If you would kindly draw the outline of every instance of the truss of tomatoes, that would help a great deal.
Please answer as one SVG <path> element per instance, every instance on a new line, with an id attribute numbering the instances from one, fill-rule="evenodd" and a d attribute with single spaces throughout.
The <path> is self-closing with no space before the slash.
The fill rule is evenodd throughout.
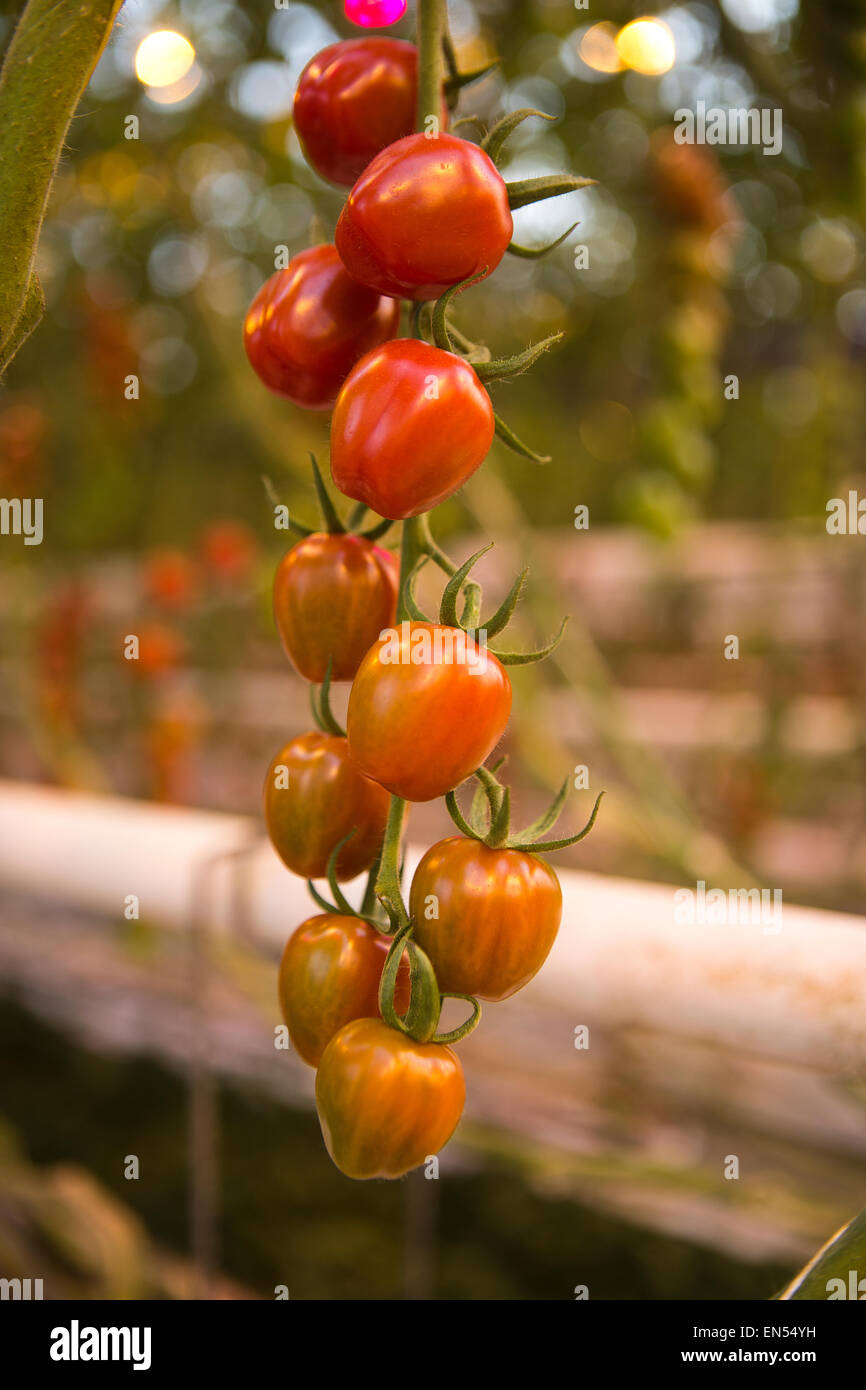
<path id="1" fill-rule="evenodd" d="M 306 878 L 320 912 L 298 926 L 286 944 L 279 971 L 279 1002 L 295 1051 L 316 1070 L 316 1100 L 325 1143 L 336 1165 L 351 1178 L 399 1177 L 439 1152 L 458 1125 L 465 1099 L 463 1068 L 453 1047 L 478 1021 L 481 1001 L 504 1001 L 538 972 L 557 937 L 562 905 L 559 882 L 540 854 L 583 838 L 597 815 L 575 837 L 548 838 L 566 797 L 565 785 L 547 814 L 522 833 L 511 831 L 509 792 L 486 763 L 504 734 L 513 700 L 507 666 L 548 654 L 505 652 L 487 645 L 508 623 L 526 579 L 521 575 L 498 610 L 482 625 L 480 586 L 469 577 L 477 556 L 458 569 L 441 553 L 426 527 L 423 563 L 433 559 L 448 575 L 436 620 L 425 616 L 414 599 L 414 572 L 401 578 L 398 558 L 379 543 L 393 522 L 422 516 L 454 493 L 483 462 L 497 430 L 516 451 L 534 456 L 494 415 L 486 384 L 524 369 L 548 343 L 501 363 L 461 337 L 456 349 L 448 312 L 455 292 L 493 272 L 513 242 L 512 207 L 591 182 L 565 177 L 508 186 L 494 162 L 508 134 L 530 111 L 507 116 L 478 146 L 447 132 L 447 89 L 435 138 L 414 131 L 418 69 L 415 45 L 385 37 L 335 43 L 312 59 L 300 77 L 294 105 L 295 127 L 310 163 L 324 178 L 350 189 L 331 245 L 311 246 L 263 284 L 244 319 L 244 342 L 250 362 L 268 389 L 309 410 L 331 410 L 331 474 L 338 491 L 359 504 L 345 527 L 312 461 L 325 526 L 302 534 L 277 567 L 273 589 L 275 625 L 289 661 L 310 684 L 316 729 L 290 740 L 275 754 L 264 781 L 264 812 L 271 843 L 289 870 Z M 398 877 L 383 887 L 387 849 L 398 846 L 405 804 L 444 797 L 459 833 L 431 846 L 413 874 L 406 908 Z M 471 1017 L 451 1033 L 437 1032 L 443 997 L 467 1001 Z M 333 682 L 351 682 L 345 731 L 330 710 Z M 371 875 L 360 908 L 352 908 L 339 885 L 367 870 Z M 459 807 L 455 791 L 471 777 L 477 787 L 468 813 Z M 400 333 L 403 300 L 414 306 L 411 337 Z M 367 508 L 383 520 L 360 530 Z M 330 900 L 314 886 L 315 879 L 328 879 Z M 419 331 L 430 301 L 428 337 Z"/>

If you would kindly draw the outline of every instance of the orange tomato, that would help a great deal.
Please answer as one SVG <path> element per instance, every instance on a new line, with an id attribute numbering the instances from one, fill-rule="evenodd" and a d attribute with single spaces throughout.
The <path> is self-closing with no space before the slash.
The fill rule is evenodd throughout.
<path id="1" fill-rule="evenodd" d="M 510 713 L 512 694 L 509 677 L 499 660 L 458 629 L 436 624 L 406 622 L 371 647 L 358 670 L 350 694 L 347 722 L 349 752 L 363 773 L 396 795 L 411 801 L 429 801 L 456 787 L 486 759 L 502 735 Z"/>
<path id="2" fill-rule="evenodd" d="M 312 917 L 299 926 L 287 942 L 280 965 L 278 987 L 281 1008 L 293 1046 L 301 1059 L 317 1067 L 327 1044 L 339 1029 L 356 1018 L 379 1017 L 378 994 L 381 974 L 391 942 L 389 937 L 360 919 L 344 915 L 324 914 Z M 409 959 L 405 953 L 398 972 L 395 1003 L 398 1014 L 404 1014 L 409 1004 Z"/>
<path id="3" fill-rule="evenodd" d="M 537 973 L 552 948 L 560 924 L 562 897 L 557 875 L 543 860 L 523 850 L 493 849 L 471 838 L 452 836 L 432 846 L 419 863 L 410 890 L 410 913 L 415 920 L 414 939 L 432 961 L 440 990 L 499 1002 L 517 991 Z"/>
<path id="4" fill-rule="evenodd" d="M 377 1019 L 359 1019 L 344 1026 L 330 1041 L 322 1057 L 316 1079 L 316 1101 L 325 1144 L 336 1166 L 351 1179 L 398 1178 L 418 1166 L 448 1143 L 459 1121 L 465 1101 L 465 1083 L 461 1063 L 450 1047 L 436 1043 L 419 1043 Z"/>
<path id="5" fill-rule="evenodd" d="M 354 829 L 354 834 L 337 857 L 336 873 L 339 880 L 350 879 L 371 866 L 379 853 L 388 813 L 389 798 L 380 786 L 365 777 L 349 757 L 346 739 L 318 732 L 311 732 L 289 741 L 273 758 L 266 777 L 264 791 L 264 812 L 269 835 L 276 851 L 289 869 L 306 878 L 324 877 L 332 850 Z"/>
<path id="6" fill-rule="evenodd" d="M 300 541 L 285 554 L 276 571 L 274 583 L 274 618 L 285 652 L 297 670 L 309 681 L 323 683 L 331 659 L 331 678 L 336 681 L 351 680 L 370 646 L 383 629 L 393 624 L 396 611 L 399 564 L 394 554 L 359 536 L 316 533 Z"/>

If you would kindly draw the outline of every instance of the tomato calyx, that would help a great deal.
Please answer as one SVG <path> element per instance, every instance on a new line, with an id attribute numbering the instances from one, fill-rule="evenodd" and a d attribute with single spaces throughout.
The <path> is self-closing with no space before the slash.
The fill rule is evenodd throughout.
<path id="1" fill-rule="evenodd" d="M 479 1024 L 482 1006 L 476 997 L 455 992 L 440 992 L 429 956 L 412 939 L 413 923 L 409 921 L 395 933 L 382 973 L 379 992 L 379 1007 L 384 1023 L 419 1042 L 456 1043 L 469 1034 Z M 441 1033 L 437 1030 L 444 998 L 458 998 L 472 1006 L 469 1016 L 454 1029 Z M 410 964 L 410 1002 L 407 1012 L 402 1016 L 397 1013 L 394 1000 L 398 969 L 404 952 L 408 953 Z"/>
<path id="2" fill-rule="evenodd" d="M 509 379 L 523 373 L 565 335 L 561 332 L 550 336 L 518 353 L 506 358 L 491 360 L 480 360 L 480 345 L 470 343 L 470 354 L 476 354 L 473 366 L 476 374 L 483 383 Z M 433 312 L 431 326 L 435 343 L 440 349 L 458 355 L 453 339 L 454 330 L 448 321 L 448 311 L 453 298 L 473 283 L 483 278 L 487 273 L 486 267 L 478 275 L 449 288 L 436 302 Z"/>
<path id="3" fill-rule="evenodd" d="M 484 385 L 520 375 L 563 337 L 562 333 L 555 334 L 511 357 L 491 361 L 491 351 L 483 344 L 476 343 L 463 335 L 449 319 L 449 310 L 453 298 L 472 284 L 484 278 L 487 272 L 485 268 L 478 274 L 452 286 L 437 300 L 431 314 L 430 329 L 436 345 L 442 350 L 464 357 Z M 493 415 L 495 433 L 511 450 L 520 456 L 539 464 L 550 462 L 550 456 L 540 454 L 524 443 L 494 411 Z M 420 333 L 421 315 L 419 311 L 414 314 L 412 322 L 413 332 Z M 519 247 L 517 254 L 535 255 L 536 251 Z M 565 238 L 561 237 L 548 250 Z"/>
<path id="4" fill-rule="evenodd" d="M 357 529 L 369 509 L 363 503 L 359 503 L 352 511 L 347 525 L 342 522 L 325 484 L 323 476 L 314 454 L 310 451 L 309 456 L 311 463 L 314 485 L 321 515 L 322 525 L 320 529 L 330 534 L 355 534 L 367 540 L 376 540 L 382 537 L 394 524 L 392 520 L 384 519 L 366 530 Z"/>
<path id="5" fill-rule="evenodd" d="M 478 68 L 464 72 L 460 71 L 452 38 L 448 30 L 446 21 L 445 30 L 442 36 L 442 50 L 445 62 L 446 76 L 442 85 L 447 105 L 450 111 L 456 108 L 461 90 L 465 87 L 483 78 L 500 66 L 501 60 L 496 58 Z"/>
<path id="6" fill-rule="evenodd" d="M 498 168 L 505 144 L 509 137 L 525 119 L 535 116 L 547 121 L 556 122 L 557 117 L 534 108 L 521 108 L 503 116 L 489 131 L 481 141 L 481 147 Z"/>
<path id="7" fill-rule="evenodd" d="M 508 624 L 523 593 L 529 572 L 527 567 L 517 576 L 499 607 L 487 620 L 481 620 L 482 586 L 469 578 L 470 571 L 481 557 L 493 548 L 492 543 L 476 551 L 461 567 L 455 567 L 434 541 L 425 520 L 421 528 L 419 541 L 422 554 L 406 578 L 401 596 L 402 609 L 411 621 L 430 624 L 434 621 L 422 611 L 415 597 L 415 583 L 421 570 L 431 559 L 450 576 L 440 598 L 438 624 L 461 630 L 477 641 L 480 636 L 486 650 L 504 666 L 532 664 L 550 655 L 562 640 L 568 619 L 564 617 L 556 634 L 545 646 L 528 652 L 506 651 L 489 646 L 488 639 L 499 634 Z M 462 598 L 462 609 L 458 610 Z"/>
<path id="8" fill-rule="evenodd" d="M 540 201 L 570 193 L 596 184 L 597 180 L 587 177 L 565 174 L 549 174 L 518 181 L 506 182 L 509 206 L 513 211 Z"/>
<path id="9" fill-rule="evenodd" d="M 313 481 L 320 513 L 320 524 L 318 528 L 312 528 L 302 523 L 289 514 L 286 529 L 302 538 L 306 538 L 321 533 L 336 535 L 356 535 L 366 540 L 375 541 L 384 536 L 394 525 L 393 520 L 383 519 L 366 529 L 359 529 L 369 509 L 364 503 L 358 503 L 352 510 L 346 523 L 342 521 L 328 492 L 320 469 L 314 454 L 310 451 L 309 455 L 313 476 Z M 261 480 L 268 500 L 275 509 L 284 506 L 269 475 L 262 475 Z"/>
<path id="10" fill-rule="evenodd" d="M 534 822 L 521 831 L 512 832 L 510 828 L 510 788 L 499 782 L 495 773 L 502 764 L 502 759 L 493 768 L 479 767 L 474 774 L 480 785 L 474 794 L 468 818 L 463 815 L 453 791 L 446 795 L 446 807 L 457 829 L 468 838 L 478 840 L 493 849 L 513 849 L 535 854 L 554 851 L 577 843 L 588 835 L 595 823 L 604 793 L 600 791 L 588 820 L 581 830 L 574 835 L 558 838 L 545 838 L 557 822 L 564 808 L 570 788 L 570 779 L 566 778 L 562 786 L 546 811 Z"/>

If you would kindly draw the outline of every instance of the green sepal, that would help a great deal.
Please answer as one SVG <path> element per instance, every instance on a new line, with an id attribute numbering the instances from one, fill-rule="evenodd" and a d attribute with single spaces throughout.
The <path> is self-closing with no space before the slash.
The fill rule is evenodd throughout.
<path id="1" fill-rule="evenodd" d="M 431 327 L 435 345 L 442 350 L 457 355 L 451 338 L 447 321 L 447 312 L 452 300 L 465 289 L 484 278 L 489 270 L 485 266 L 481 271 L 449 287 L 435 302 L 432 314 Z"/>
<path id="2" fill-rule="evenodd" d="M 455 572 L 449 580 L 441 596 L 439 619 L 440 623 L 454 628 L 462 627 L 457 614 L 457 604 L 462 586 L 469 573 L 477 561 L 493 547 L 492 541 L 473 555 L 461 566 Z"/>
<path id="3" fill-rule="evenodd" d="M 513 847 L 517 847 L 521 844 L 530 844 L 533 840 L 538 839 L 553 827 L 561 814 L 568 796 L 570 785 L 570 778 L 566 777 L 559 791 L 546 812 L 514 837 L 511 842 Z"/>
<path id="4" fill-rule="evenodd" d="M 411 940 L 412 926 L 410 921 L 396 932 L 387 955 L 380 982 L 379 1005 L 383 1020 L 390 1026 L 422 1043 L 432 1040 L 438 1025 L 441 1009 L 441 997 L 432 964 L 425 952 Z M 394 995 L 398 973 L 404 950 L 408 952 L 410 964 L 410 1002 L 406 1014 L 401 1017 L 395 1010 Z"/>
<path id="5" fill-rule="evenodd" d="M 597 184 L 595 179 L 565 174 L 539 175 L 529 179 L 506 183 L 509 206 L 513 211 L 540 201 L 570 193 Z"/>
<path id="6" fill-rule="evenodd" d="M 467 72 L 457 73 L 447 78 L 444 84 L 446 99 L 452 95 L 457 95 L 465 87 L 481 79 L 500 66 L 500 60 L 497 58 L 477 69 Z"/>
<path id="7" fill-rule="evenodd" d="M 503 652 L 487 648 L 504 666 L 532 664 L 543 659 L 552 653 L 562 640 L 568 619 L 567 615 L 562 620 L 559 630 L 549 644 L 542 648 L 529 652 Z"/>
<path id="8" fill-rule="evenodd" d="M 528 567 L 524 569 L 517 578 L 500 606 L 492 616 L 484 623 L 484 630 L 488 639 L 498 634 L 509 622 L 521 597 L 526 584 L 529 572 Z"/>
<path id="9" fill-rule="evenodd" d="M 260 478 L 266 495 L 272 507 L 283 506 L 272 481 L 268 475 L 261 473 Z M 293 520 L 290 512 L 288 526 L 290 530 L 303 538 L 314 534 L 313 529 Z"/>
<path id="10" fill-rule="evenodd" d="M 446 809 L 456 827 L 466 838 L 483 840 L 484 835 L 479 833 L 464 817 L 457 801 L 455 790 L 450 790 L 445 796 Z"/>
<path id="11" fill-rule="evenodd" d="M 538 343 L 527 348 L 523 351 L 508 358 L 476 363 L 473 368 L 483 384 L 516 377 L 524 372 L 555 344 L 564 337 L 564 333 L 560 332 L 549 336 Z"/>
<path id="12" fill-rule="evenodd" d="M 562 244 L 581 223 L 575 222 L 553 241 L 545 246 L 537 247 L 526 247 L 514 242 L 510 243 L 507 249 L 511 254 L 524 259 L 538 259 L 552 251 Z"/>
<path id="13" fill-rule="evenodd" d="M 502 419 L 494 411 L 495 433 L 507 447 L 520 456 L 538 464 L 545 464 L 551 462 L 551 457 L 538 454 L 522 441 L 518 437 Z"/>
<path id="14" fill-rule="evenodd" d="M 520 837 L 516 837 L 508 846 L 514 848 L 525 849 L 533 853 L 545 853 L 565 848 L 582 840 L 592 829 L 597 816 L 601 801 L 606 792 L 602 791 L 598 795 L 591 815 L 581 831 L 572 836 L 545 841 L 534 841 L 528 844 L 520 843 Z"/>
<path id="15" fill-rule="evenodd" d="M 475 581 L 467 579 L 463 593 L 464 603 L 458 624 L 467 632 L 476 632 L 479 628 L 481 617 L 482 587 Z"/>
<path id="16" fill-rule="evenodd" d="M 481 1005 L 478 999 L 472 996 L 451 992 L 446 992 L 441 995 L 441 999 L 452 998 L 463 1000 L 472 1005 L 472 1012 L 467 1020 L 456 1028 L 444 1033 L 435 1033 L 431 1041 L 442 1045 L 455 1044 L 471 1033 L 481 1020 Z"/>
<path id="17" fill-rule="evenodd" d="M 379 539 L 385 535 L 394 525 L 394 521 L 389 519 L 384 519 L 375 525 L 363 531 L 357 533 L 360 537 L 370 541 L 374 541 Z"/>
<path id="18" fill-rule="evenodd" d="M 481 142 L 480 146 L 492 161 L 498 167 L 500 155 L 507 140 L 516 128 L 528 117 L 535 116 L 548 121 L 557 121 L 557 117 L 532 108 L 523 108 L 503 116 L 491 129 Z"/>
<path id="19" fill-rule="evenodd" d="M 318 906 L 328 915 L 339 915 L 339 910 L 337 906 L 325 899 L 323 895 L 319 893 L 312 880 L 307 880 L 307 888 L 310 895 Z"/>
<path id="20" fill-rule="evenodd" d="M 343 534 L 346 529 L 340 520 L 326 487 L 314 454 L 309 452 L 313 472 L 314 484 L 322 516 L 324 530 L 331 534 Z"/>
<path id="21" fill-rule="evenodd" d="M 510 849 L 531 853 L 551 852 L 577 843 L 589 833 L 595 822 L 604 792 L 599 793 L 592 812 L 585 826 L 573 836 L 547 840 L 540 837 L 556 823 L 563 809 L 569 788 L 569 779 L 565 781 L 547 811 L 532 824 L 521 831 L 512 834 L 509 827 L 510 789 L 498 782 L 494 770 L 481 766 L 473 774 L 480 783 L 480 788 L 474 795 L 469 821 L 464 817 L 453 791 L 446 795 L 446 808 L 457 829 L 467 838 L 478 840 L 492 848 Z M 490 814 L 488 827 L 484 825 L 479 790 L 486 798 Z M 495 766 L 496 771 L 502 764 L 502 759 Z"/>

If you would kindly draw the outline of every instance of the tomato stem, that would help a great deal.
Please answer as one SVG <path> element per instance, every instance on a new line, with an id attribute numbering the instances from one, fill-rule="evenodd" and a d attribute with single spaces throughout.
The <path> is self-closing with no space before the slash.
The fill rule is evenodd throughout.
<path id="1" fill-rule="evenodd" d="M 433 128 L 438 134 L 438 125 L 441 115 L 443 60 L 442 40 L 446 31 L 445 10 L 445 0 L 418 0 L 417 12 L 418 84 L 416 116 L 416 125 L 419 132 L 426 132 L 428 118 L 433 117 L 437 124 Z"/>
<path id="2" fill-rule="evenodd" d="M 376 895 L 385 907 L 394 930 L 398 930 L 407 925 L 410 919 L 403 900 L 400 878 L 400 865 L 401 843 L 407 804 L 403 799 L 392 795 L 376 881 Z"/>

